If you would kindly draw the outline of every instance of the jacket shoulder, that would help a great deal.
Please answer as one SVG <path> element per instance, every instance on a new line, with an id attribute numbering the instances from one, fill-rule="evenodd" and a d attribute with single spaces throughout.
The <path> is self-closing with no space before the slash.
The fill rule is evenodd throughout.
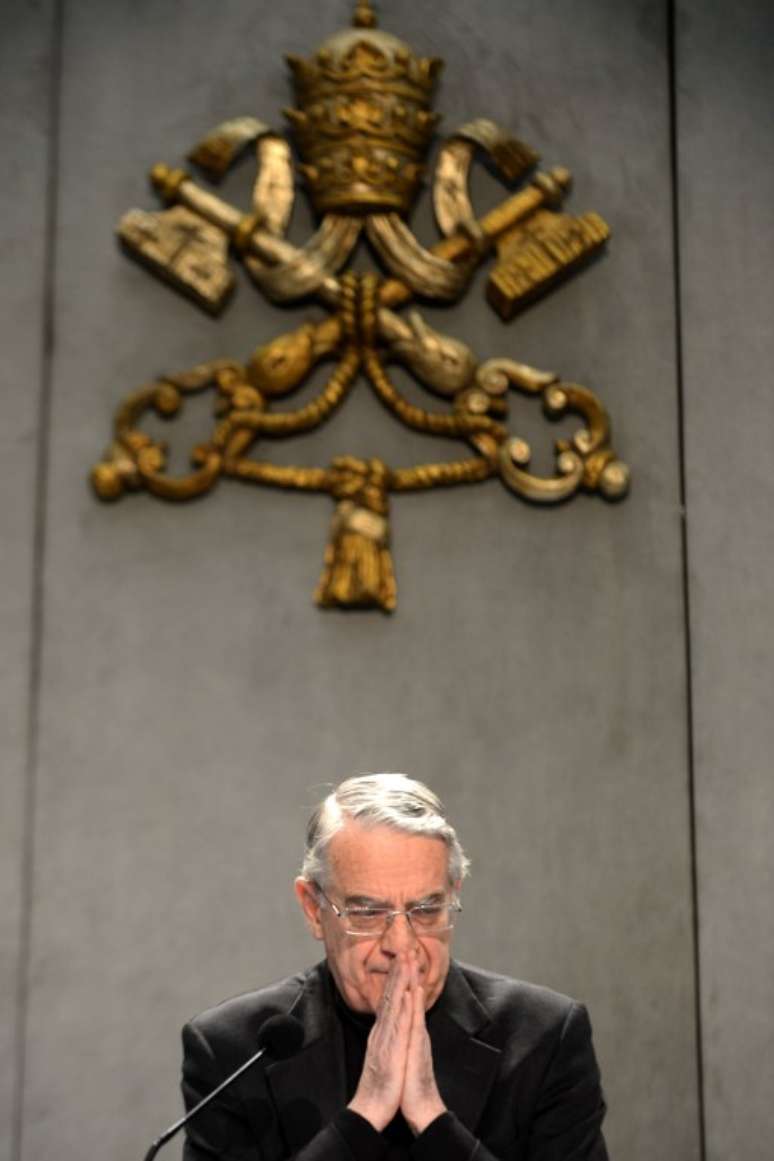
<path id="1" fill-rule="evenodd" d="M 558 1036 L 574 1012 L 585 1013 L 583 1006 L 568 996 L 546 987 L 485 970 L 465 963 L 457 963 L 458 967 L 476 998 L 488 1017 L 490 1024 L 488 1039 L 507 1042 L 517 1033 L 520 1041 L 535 1044 L 547 1037 Z"/>
<path id="2" fill-rule="evenodd" d="M 260 1028 L 270 1016 L 292 1013 L 306 986 L 310 976 L 318 969 L 311 969 L 282 979 L 259 989 L 241 994 L 223 1001 L 207 1009 L 189 1021 L 187 1027 L 202 1036 L 216 1051 L 223 1050 L 243 1049 L 256 1044 Z"/>

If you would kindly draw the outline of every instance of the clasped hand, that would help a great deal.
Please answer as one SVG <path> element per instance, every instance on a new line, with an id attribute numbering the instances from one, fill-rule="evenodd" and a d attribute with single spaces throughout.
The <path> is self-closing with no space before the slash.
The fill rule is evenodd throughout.
<path id="1" fill-rule="evenodd" d="M 416 958 L 408 952 L 401 952 L 392 962 L 369 1038 L 361 1078 L 349 1108 L 365 1118 L 380 1132 L 388 1125 L 399 1109 L 416 1136 L 446 1110 L 439 1094 L 434 1074 L 431 1045 L 425 1019 L 425 1001 Z"/>

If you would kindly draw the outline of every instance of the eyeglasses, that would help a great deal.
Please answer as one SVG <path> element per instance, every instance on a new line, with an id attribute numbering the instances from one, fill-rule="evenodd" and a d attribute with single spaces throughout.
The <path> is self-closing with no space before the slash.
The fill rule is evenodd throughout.
<path id="1" fill-rule="evenodd" d="M 353 936 L 381 937 L 391 925 L 396 917 L 404 915 L 415 935 L 433 936 L 441 934 L 453 928 L 456 917 L 462 910 L 461 904 L 455 899 L 441 899 L 415 905 L 405 909 L 394 909 L 377 905 L 359 905 L 340 908 L 328 897 L 319 884 L 315 884 L 316 889 L 337 917 L 344 923 L 346 933 Z"/>

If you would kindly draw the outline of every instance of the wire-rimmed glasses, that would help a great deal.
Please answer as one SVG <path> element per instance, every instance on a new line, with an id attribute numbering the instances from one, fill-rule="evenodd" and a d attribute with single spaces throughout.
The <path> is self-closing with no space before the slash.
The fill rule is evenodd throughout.
<path id="1" fill-rule="evenodd" d="M 319 884 L 315 884 L 317 890 L 337 917 L 344 925 L 346 933 L 353 936 L 379 938 L 384 934 L 398 916 L 405 916 L 415 936 L 430 936 L 441 935 L 453 928 L 456 917 L 463 909 L 455 897 L 436 897 L 403 909 L 395 909 L 379 904 L 359 904 L 340 908 L 330 899 Z"/>

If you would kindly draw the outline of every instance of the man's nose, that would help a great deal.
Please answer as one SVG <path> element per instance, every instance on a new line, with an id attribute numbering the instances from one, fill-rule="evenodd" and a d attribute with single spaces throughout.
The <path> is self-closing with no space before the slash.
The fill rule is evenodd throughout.
<path id="1" fill-rule="evenodd" d="M 388 954 L 397 955 L 400 951 L 410 947 L 414 947 L 416 943 L 416 936 L 410 922 L 409 918 L 405 913 L 392 916 L 381 938 L 382 949 Z"/>

